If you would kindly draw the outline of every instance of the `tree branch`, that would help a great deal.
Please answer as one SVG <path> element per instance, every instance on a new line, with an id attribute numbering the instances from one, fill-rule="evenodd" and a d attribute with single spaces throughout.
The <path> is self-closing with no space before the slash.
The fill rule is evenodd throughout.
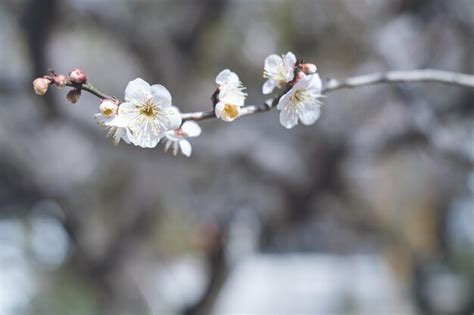
<path id="1" fill-rule="evenodd" d="M 417 70 L 393 71 L 369 74 L 346 78 L 341 80 L 333 79 L 329 80 L 326 85 L 322 88 L 322 94 L 325 94 L 342 89 L 349 88 L 354 88 L 379 84 L 403 83 L 422 82 L 432 82 L 450 85 L 470 88 L 474 88 L 474 75 L 431 69 Z M 249 105 L 242 107 L 239 117 L 272 110 L 277 105 L 279 98 L 288 90 L 284 90 L 274 98 L 271 105 L 266 104 L 256 105 Z M 181 114 L 183 121 L 189 120 L 193 120 L 197 121 L 216 118 L 214 111 L 204 111 L 184 113 Z M 92 94 L 102 99 L 108 99 L 112 97 L 100 91 L 88 83 L 80 85 L 69 83 L 67 85 L 72 87 L 79 88 Z"/>
<path id="2" fill-rule="evenodd" d="M 429 69 L 423 70 L 392 71 L 386 72 L 363 75 L 340 80 L 332 79 L 322 88 L 322 94 L 325 94 L 342 89 L 349 88 L 353 88 L 378 84 L 397 83 L 426 82 L 433 82 L 464 87 L 470 88 L 474 88 L 474 75 L 463 74 L 461 73 L 437 70 Z M 182 113 L 183 120 L 200 120 L 216 118 L 214 111 L 205 111 L 201 112 Z M 276 107 L 263 104 L 261 105 L 250 105 L 243 107 L 239 117 L 250 115 L 255 113 L 268 111 Z"/>

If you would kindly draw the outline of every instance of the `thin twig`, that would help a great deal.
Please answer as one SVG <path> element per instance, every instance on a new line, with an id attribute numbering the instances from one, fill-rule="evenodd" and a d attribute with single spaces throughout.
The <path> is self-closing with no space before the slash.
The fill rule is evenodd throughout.
<path id="1" fill-rule="evenodd" d="M 81 84 L 68 83 L 65 85 L 71 87 L 76 88 L 80 88 L 80 89 L 88 92 L 96 96 L 101 99 L 112 99 L 113 97 L 106 94 L 102 92 L 93 86 L 89 83 L 85 83 L 81 85 Z"/>
<path id="2" fill-rule="evenodd" d="M 471 88 L 474 88 L 474 75 L 471 75 L 453 72 L 429 69 L 423 70 L 391 71 L 387 72 L 370 74 L 353 77 L 342 80 L 331 79 L 324 88 L 322 92 L 325 93 L 345 88 L 353 88 L 363 86 L 385 83 L 398 83 L 421 82 L 435 82 L 444 84 L 455 85 Z"/>

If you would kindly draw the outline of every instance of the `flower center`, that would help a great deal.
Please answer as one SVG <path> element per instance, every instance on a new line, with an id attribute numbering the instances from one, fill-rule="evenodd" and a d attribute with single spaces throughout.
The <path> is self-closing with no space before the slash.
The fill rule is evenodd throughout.
<path id="1" fill-rule="evenodd" d="M 228 117 L 232 119 L 236 118 L 238 115 L 238 106 L 231 104 L 225 104 L 223 111 L 223 114 L 227 117 Z"/>
<path id="2" fill-rule="evenodd" d="M 113 112 L 114 111 L 110 108 L 106 108 L 104 109 L 103 109 L 102 113 L 103 115 L 108 117 L 112 116 Z"/>
<path id="3" fill-rule="evenodd" d="M 140 114 L 150 117 L 155 117 L 158 111 L 158 110 L 154 103 L 150 100 L 148 100 L 142 105 L 139 112 L 140 112 Z"/>
<path id="4" fill-rule="evenodd" d="M 302 90 L 298 90 L 291 96 L 290 101 L 293 103 L 304 103 L 308 101 L 310 97 L 310 96 L 306 91 Z"/>

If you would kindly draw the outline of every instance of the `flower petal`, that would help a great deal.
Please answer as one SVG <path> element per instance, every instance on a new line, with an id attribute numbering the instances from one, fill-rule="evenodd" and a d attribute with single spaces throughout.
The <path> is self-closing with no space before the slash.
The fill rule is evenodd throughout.
<path id="1" fill-rule="evenodd" d="M 305 77 L 308 81 L 307 89 L 310 89 L 319 94 L 321 93 L 322 86 L 322 82 L 320 76 L 316 73 Z"/>
<path id="2" fill-rule="evenodd" d="M 291 104 L 287 104 L 286 106 L 282 107 L 279 118 L 281 125 L 288 129 L 292 128 L 296 125 L 298 124 L 298 116 L 295 109 Z"/>
<path id="3" fill-rule="evenodd" d="M 276 84 L 274 80 L 273 79 L 269 79 L 263 84 L 262 89 L 262 93 L 264 94 L 268 94 L 272 93 L 276 86 Z"/>
<path id="4" fill-rule="evenodd" d="M 155 84 L 150 87 L 151 95 L 152 93 L 153 100 L 157 105 L 163 108 L 166 108 L 171 106 L 172 102 L 172 98 L 170 93 L 164 86 L 159 84 Z"/>
<path id="5" fill-rule="evenodd" d="M 185 121 L 181 127 L 181 130 L 185 133 L 187 137 L 196 137 L 200 135 L 201 133 L 201 129 L 199 125 L 196 122 L 192 121 Z"/>
<path id="6" fill-rule="evenodd" d="M 139 112 L 136 106 L 131 103 L 127 102 L 126 103 L 122 103 L 119 107 L 118 114 L 120 116 L 124 119 L 129 122 L 133 122 L 139 118 Z"/>
<path id="7" fill-rule="evenodd" d="M 264 62 L 264 69 L 270 76 L 279 72 L 280 68 L 283 67 L 283 59 L 279 56 L 275 54 L 274 54 L 267 56 Z"/>
<path id="8" fill-rule="evenodd" d="M 161 125 L 165 130 L 162 131 L 172 130 L 176 129 L 180 127 L 182 123 L 182 120 L 181 115 L 177 107 L 172 106 L 172 107 L 162 109 L 159 113 L 157 118 L 161 124 Z"/>
<path id="9" fill-rule="evenodd" d="M 104 120 L 104 125 L 108 126 L 121 127 L 127 127 L 129 123 L 122 115 L 118 115 L 117 113 L 117 115 L 107 118 L 109 119 Z"/>
<path id="10" fill-rule="evenodd" d="M 310 125 L 314 123 L 320 116 L 321 111 L 319 106 L 314 104 L 305 104 L 301 110 L 298 113 L 299 118 L 304 125 Z"/>
<path id="11" fill-rule="evenodd" d="M 296 58 L 294 54 L 292 52 L 288 52 L 284 57 L 284 63 L 285 65 L 286 73 L 285 77 L 287 82 L 289 82 L 293 80 L 294 76 L 294 67 L 296 62 Z"/>
<path id="12" fill-rule="evenodd" d="M 186 156 L 188 157 L 190 156 L 192 152 L 192 148 L 190 142 L 187 140 L 182 140 L 178 142 L 182 153 Z"/>
<path id="13" fill-rule="evenodd" d="M 173 143 L 175 141 L 168 139 L 167 138 L 165 145 L 165 152 L 167 152 Z"/>
<path id="14" fill-rule="evenodd" d="M 215 107 L 215 113 L 216 117 L 220 119 L 221 117 L 221 115 L 225 105 L 223 102 L 218 102 Z"/>
<path id="15" fill-rule="evenodd" d="M 126 101 L 131 103 L 136 104 L 142 103 L 147 100 L 151 97 L 150 86 L 147 82 L 140 78 L 136 78 L 135 80 L 129 82 L 125 90 L 125 99 Z"/>
<path id="16" fill-rule="evenodd" d="M 295 55 L 291 52 L 287 52 L 287 53 L 284 57 L 286 64 L 289 67 L 294 67 L 295 64 L 297 60 Z"/>
<path id="17" fill-rule="evenodd" d="M 229 83 L 238 85 L 240 82 L 238 75 L 228 69 L 225 69 L 218 74 L 215 80 L 216 84 L 221 85 L 229 84 Z"/>
<path id="18" fill-rule="evenodd" d="M 146 148 L 154 148 L 158 144 L 160 140 L 164 135 L 163 133 L 156 133 L 156 129 L 153 125 L 150 120 L 145 120 L 143 125 L 140 126 L 132 131 L 134 137 L 130 139 L 132 143 L 138 146 Z"/>

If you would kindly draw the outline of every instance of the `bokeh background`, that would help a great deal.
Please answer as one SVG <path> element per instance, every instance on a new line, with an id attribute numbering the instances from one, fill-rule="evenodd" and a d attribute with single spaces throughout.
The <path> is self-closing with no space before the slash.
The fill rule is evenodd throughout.
<path id="1" fill-rule="evenodd" d="M 474 96 L 472 90 L 430 83 L 386 85 L 338 91 L 327 96 L 321 119 L 311 127 L 300 126 L 288 131 L 279 125 L 277 111 L 247 117 L 230 124 L 214 120 L 202 122 L 203 134 L 191 140 L 194 152 L 191 158 L 163 153 L 163 146 L 148 150 L 122 144 L 115 148 L 92 118 L 98 107 L 98 99 L 84 93 L 77 105 L 66 102 L 66 90 L 51 89 L 45 97 L 35 96 L 30 85 L 33 78 L 46 73 L 49 67 L 66 74 L 75 66 L 84 69 L 95 86 L 121 99 L 127 82 L 137 77 L 167 86 L 182 112 L 210 109 L 215 75 L 225 67 L 237 72 L 247 88 L 249 105 L 265 101 L 261 93 L 263 60 L 268 54 L 292 52 L 317 65 L 323 80 L 373 72 L 427 67 L 469 73 L 474 73 L 474 2 L 470 0 L 301 0 L 297 1 L 209 0 L 194 1 L 16 0 L 2 0 L 0 10 L 0 315 L 268 314 L 471 314 L 474 309 Z"/>

